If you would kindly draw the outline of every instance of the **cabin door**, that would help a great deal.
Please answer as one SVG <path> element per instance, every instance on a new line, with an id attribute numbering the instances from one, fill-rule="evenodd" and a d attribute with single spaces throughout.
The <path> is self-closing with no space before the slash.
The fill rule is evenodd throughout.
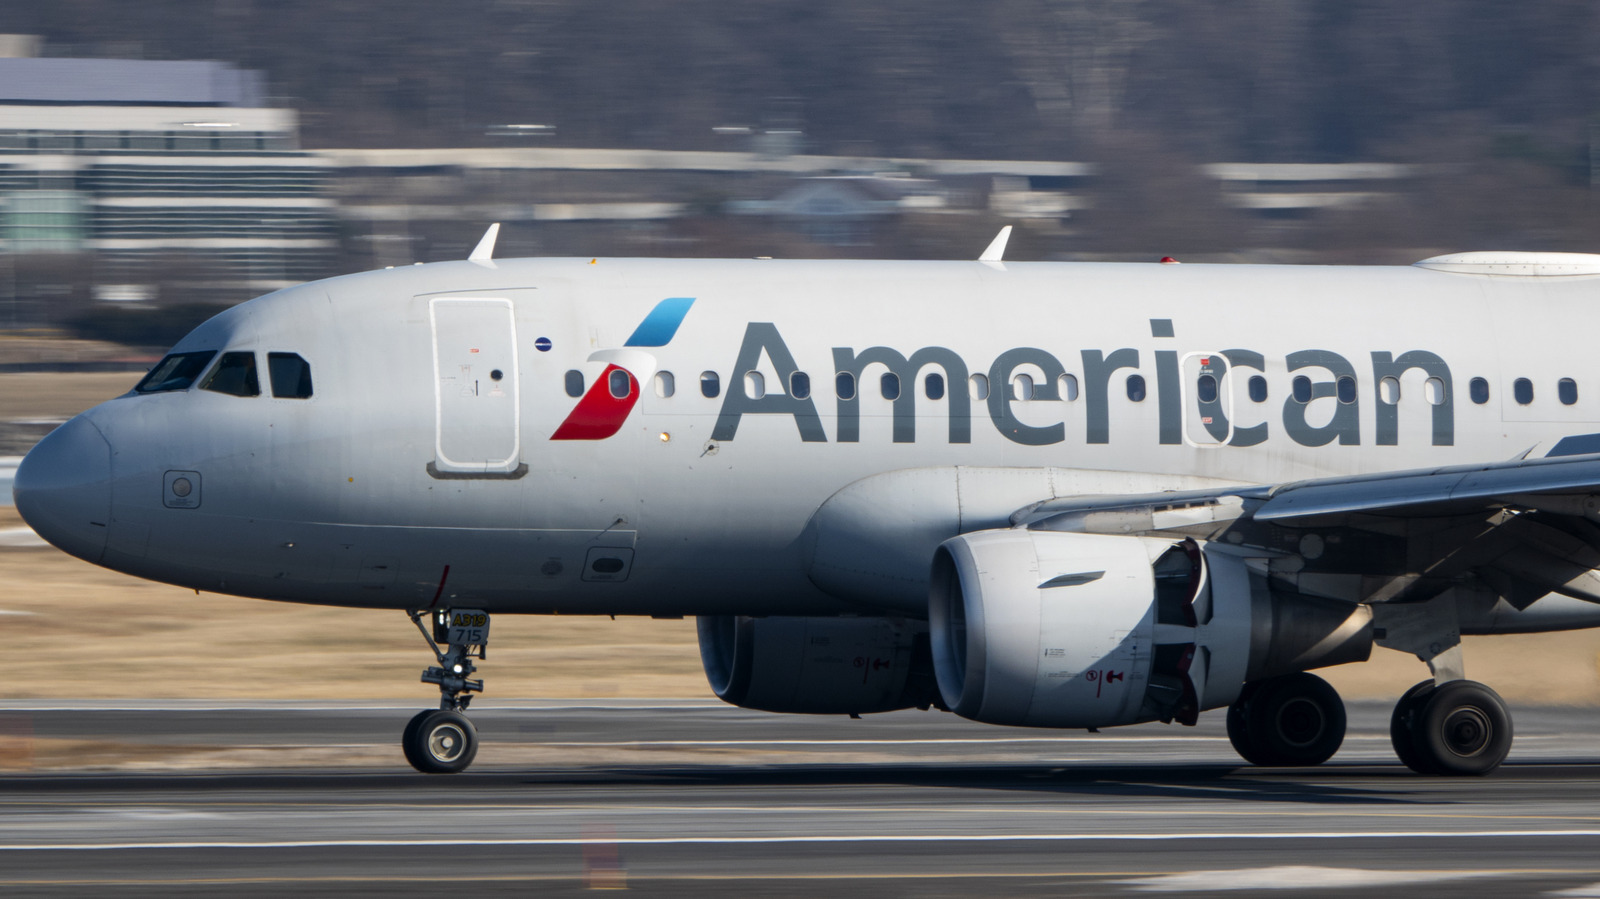
<path id="1" fill-rule="evenodd" d="M 494 298 L 436 297 L 429 304 L 433 338 L 436 431 L 435 458 L 429 472 L 442 477 L 518 477 L 527 470 L 520 457 L 519 373 L 513 303 L 508 299 Z"/>

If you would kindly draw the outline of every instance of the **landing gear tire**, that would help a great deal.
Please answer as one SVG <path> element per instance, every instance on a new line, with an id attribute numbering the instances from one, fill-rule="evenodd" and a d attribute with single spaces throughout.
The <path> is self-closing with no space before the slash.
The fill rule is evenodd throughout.
<path id="1" fill-rule="evenodd" d="M 1411 748 L 1419 764 L 1413 764 L 1402 755 L 1402 760 L 1419 773 L 1453 776 L 1482 776 L 1498 768 L 1508 754 L 1513 736 L 1511 717 L 1501 697 L 1487 686 L 1476 682 L 1462 680 L 1444 683 L 1412 700 L 1418 704 L 1410 717 Z"/>
<path id="2" fill-rule="evenodd" d="M 1418 683 L 1407 690 L 1397 703 L 1391 716 L 1390 733 L 1392 745 L 1400 761 L 1414 772 L 1425 774 L 1436 773 L 1428 765 L 1426 760 L 1416 748 L 1413 731 L 1418 711 L 1437 686 L 1433 679 Z"/>
<path id="3" fill-rule="evenodd" d="M 406 727 L 402 744 L 407 759 L 419 772 L 435 774 L 457 773 L 466 769 L 472 762 L 477 752 L 478 740 L 474 725 L 461 713 L 449 710 L 431 710 L 417 714 Z"/>
<path id="4" fill-rule="evenodd" d="M 415 734 L 424 719 L 433 714 L 437 710 L 423 710 L 414 715 L 408 722 L 404 730 L 401 743 L 407 762 L 420 771 L 424 770 L 423 765 L 415 751 L 417 744 Z"/>
<path id="5" fill-rule="evenodd" d="M 1259 691 L 1260 682 L 1253 682 L 1245 685 L 1239 698 L 1228 709 L 1226 715 L 1227 734 L 1237 753 L 1246 761 L 1253 765 L 1267 766 L 1272 763 L 1263 755 L 1251 737 L 1248 720 L 1249 703 L 1254 694 Z"/>
<path id="6" fill-rule="evenodd" d="M 1248 685 L 1228 713 L 1228 730 L 1231 742 L 1242 757 L 1253 764 L 1270 767 L 1293 767 L 1319 765 L 1332 757 L 1342 744 L 1346 728 L 1346 713 L 1337 692 L 1324 680 L 1308 673 L 1298 673 Z"/>

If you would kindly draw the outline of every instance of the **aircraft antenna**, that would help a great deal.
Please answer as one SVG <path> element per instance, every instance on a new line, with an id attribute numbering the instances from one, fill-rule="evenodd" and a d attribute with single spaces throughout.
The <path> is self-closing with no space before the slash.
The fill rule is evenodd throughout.
<path id="1" fill-rule="evenodd" d="M 1012 225 L 1003 226 L 998 234 L 980 256 L 978 261 L 987 262 L 1001 262 L 1012 229 Z"/>
<path id="2" fill-rule="evenodd" d="M 471 261 L 491 261 L 500 226 L 500 223 L 492 223 L 467 259 Z"/>

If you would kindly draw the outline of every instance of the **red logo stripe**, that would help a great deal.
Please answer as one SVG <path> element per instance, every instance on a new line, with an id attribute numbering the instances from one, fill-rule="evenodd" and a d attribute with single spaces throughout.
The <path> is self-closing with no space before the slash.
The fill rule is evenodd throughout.
<path id="1" fill-rule="evenodd" d="M 615 364 L 607 367 L 552 436 L 551 440 L 597 440 L 609 438 L 619 430 L 640 397 L 637 379 Z M 619 398 L 613 396 L 609 387 L 612 373 L 619 371 L 627 375 L 629 388 L 626 396 Z"/>

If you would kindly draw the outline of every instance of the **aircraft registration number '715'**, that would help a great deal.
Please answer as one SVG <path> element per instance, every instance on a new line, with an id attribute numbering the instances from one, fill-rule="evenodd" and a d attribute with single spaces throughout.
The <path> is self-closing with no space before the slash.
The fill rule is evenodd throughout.
<path id="1" fill-rule="evenodd" d="M 451 614 L 448 630 L 447 643 L 453 645 L 486 645 L 489 632 L 489 614 L 480 610 L 454 610 Z"/>

